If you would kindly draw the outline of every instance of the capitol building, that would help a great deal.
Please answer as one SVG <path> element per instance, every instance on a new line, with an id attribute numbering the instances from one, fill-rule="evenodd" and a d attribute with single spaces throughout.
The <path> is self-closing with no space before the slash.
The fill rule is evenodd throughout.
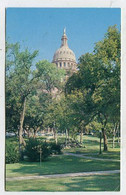
<path id="1" fill-rule="evenodd" d="M 70 73 L 76 72 L 77 68 L 76 58 L 74 52 L 68 47 L 67 40 L 66 29 L 64 29 L 63 35 L 61 39 L 62 42 L 60 48 L 56 50 L 55 54 L 54 52 L 53 60 L 52 62 L 56 64 L 58 68 L 62 68 L 66 70 L 68 72 L 72 72 Z"/>

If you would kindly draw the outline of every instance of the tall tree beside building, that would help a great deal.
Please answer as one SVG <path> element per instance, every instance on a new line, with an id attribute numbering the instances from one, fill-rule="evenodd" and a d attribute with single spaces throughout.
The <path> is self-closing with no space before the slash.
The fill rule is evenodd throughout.
<path id="1" fill-rule="evenodd" d="M 20 155 L 22 152 L 22 144 L 26 145 L 22 135 L 23 133 L 23 128 L 27 101 L 31 96 L 36 95 L 38 90 L 42 90 L 43 92 L 48 93 L 56 87 L 57 87 L 57 89 L 61 82 L 61 77 L 63 77 L 63 71 L 57 69 L 55 64 L 50 63 L 47 61 L 41 61 L 36 64 L 36 66 L 32 63 L 37 55 L 37 51 L 30 53 L 28 49 L 24 50 L 26 51 L 21 51 L 20 46 L 17 42 L 16 44 L 7 44 L 6 51 L 6 106 L 7 124 L 9 124 L 9 120 L 10 121 L 14 123 L 11 125 L 19 131 L 19 145 Z M 12 117 L 17 120 L 16 121 L 16 127 L 15 124 L 15 120 L 11 121 L 9 112 L 10 112 Z M 34 65 L 34 69 L 33 70 L 33 65 Z"/>
<path id="2" fill-rule="evenodd" d="M 105 152 L 108 149 L 106 132 L 107 124 L 108 122 L 112 122 L 119 123 L 120 113 L 120 49 L 121 51 L 120 44 L 120 32 L 115 26 L 111 26 L 113 27 L 109 27 L 107 32 L 105 35 L 103 40 L 96 43 L 94 50 L 92 54 L 87 53 L 81 56 L 79 60 L 78 68 L 78 72 L 71 76 L 66 84 L 66 93 L 72 93 L 76 90 L 81 91 L 88 103 L 84 102 L 83 100 L 83 104 L 86 105 L 86 112 L 89 113 L 88 117 L 93 119 L 92 116 L 97 116 L 100 123 L 101 121 L 104 141 L 104 148 Z M 84 108 L 82 106 L 77 108 L 81 109 L 80 110 Z M 79 100 L 78 102 L 77 104 L 79 104 Z M 89 119 L 86 121 L 90 121 Z M 83 117 L 84 118 L 85 114 Z"/>

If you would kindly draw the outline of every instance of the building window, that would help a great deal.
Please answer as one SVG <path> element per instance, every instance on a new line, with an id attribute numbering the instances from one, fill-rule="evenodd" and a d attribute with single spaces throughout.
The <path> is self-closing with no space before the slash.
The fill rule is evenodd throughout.
<path id="1" fill-rule="evenodd" d="M 64 67 L 66 67 L 66 63 L 64 61 Z"/>
<path id="2" fill-rule="evenodd" d="M 68 64 L 68 68 L 70 66 L 69 62 Z"/>
<path id="3" fill-rule="evenodd" d="M 60 61 L 60 67 L 62 67 L 62 63 Z"/>

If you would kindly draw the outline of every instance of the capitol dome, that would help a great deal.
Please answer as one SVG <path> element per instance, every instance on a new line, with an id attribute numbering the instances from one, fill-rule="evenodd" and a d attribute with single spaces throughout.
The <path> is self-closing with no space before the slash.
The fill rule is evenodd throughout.
<path id="1" fill-rule="evenodd" d="M 53 57 L 53 61 L 52 62 L 56 64 L 58 68 L 63 68 L 67 70 L 69 70 L 69 69 L 73 71 L 76 71 L 76 60 L 74 52 L 69 48 L 67 42 L 67 38 L 65 28 L 63 34 L 61 41 L 62 39 L 62 43 L 61 46 L 55 53 Z"/>

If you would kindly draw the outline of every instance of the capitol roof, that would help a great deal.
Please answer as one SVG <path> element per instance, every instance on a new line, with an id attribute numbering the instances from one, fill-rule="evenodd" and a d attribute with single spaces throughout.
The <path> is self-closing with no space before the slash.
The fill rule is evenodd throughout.
<path id="1" fill-rule="evenodd" d="M 69 61 L 75 63 L 76 63 L 76 60 L 74 52 L 68 47 L 67 41 L 66 30 L 64 29 L 63 35 L 61 41 L 62 39 L 62 42 L 61 47 L 57 50 L 56 51 L 54 54 L 53 58 L 53 62 L 56 63 L 58 61 L 63 61 L 61 60 L 65 61 Z"/>

